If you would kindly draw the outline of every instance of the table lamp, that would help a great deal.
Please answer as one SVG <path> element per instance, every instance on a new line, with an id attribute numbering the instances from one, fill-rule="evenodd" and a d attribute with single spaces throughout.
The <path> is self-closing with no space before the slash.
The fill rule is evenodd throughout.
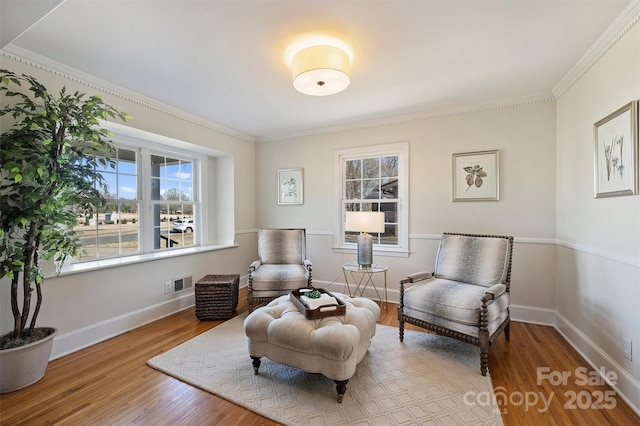
<path id="1" fill-rule="evenodd" d="M 358 263 L 361 268 L 371 267 L 373 254 L 373 237 L 366 232 L 384 233 L 384 218 L 385 216 L 383 212 L 372 212 L 346 211 L 345 231 L 360 232 L 357 238 L 357 249 Z"/>

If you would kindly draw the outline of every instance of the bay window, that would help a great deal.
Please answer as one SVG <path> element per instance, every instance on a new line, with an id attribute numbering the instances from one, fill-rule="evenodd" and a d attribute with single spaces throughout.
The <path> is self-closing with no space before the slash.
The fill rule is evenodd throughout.
<path id="1" fill-rule="evenodd" d="M 112 163 L 97 169 L 106 183 L 106 188 L 98 188 L 106 199 L 106 204 L 86 210 L 77 209 L 77 224 L 75 229 L 79 232 L 83 250 L 73 261 L 79 262 L 172 250 L 200 245 L 202 230 L 199 213 L 201 208 L 198 192 L 200 164 L 205 156 L 188 152 L 166 151 L 156 148 L 128 146 L 121 141 L 116 140 L 118 149 Z"/>

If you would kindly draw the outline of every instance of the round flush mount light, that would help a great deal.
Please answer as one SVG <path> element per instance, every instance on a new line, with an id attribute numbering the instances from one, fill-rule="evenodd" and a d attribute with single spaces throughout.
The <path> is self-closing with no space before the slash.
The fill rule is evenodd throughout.
<path id="1" fill-rule="evenodd" d="M 318 45 L 303 49 L 294 55 L 292 62 L 292 70 L 293 84 L 295 89 L 304 94 L 315 96 L 323 96 L 335 94 L 345 89 L 350 84 L 350 59 L 346 52 L 338 47 L 326 45 Z"/>

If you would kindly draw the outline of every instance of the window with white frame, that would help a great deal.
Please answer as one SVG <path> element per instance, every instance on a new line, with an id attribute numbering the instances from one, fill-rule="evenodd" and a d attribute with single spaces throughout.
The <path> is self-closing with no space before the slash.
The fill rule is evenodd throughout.
<path id="1" fill-rule="evenodd" d="M 140 199 L 138 187 L 138 154 L 137 150 L 124 147 L 119 147 L 112 163 L 96 169 L 104 179 L 106 187 L 97 189 L 101 192 L 107 202 L 103 205 L 85 210 L 76 210 L 78 221 L 75 229 L 79 235 L 83 249 L 74 260 L 82 261 L 135 254 L 140 253 Z"/>
<path id="2" fill-rule="evenodd" d="M 168 156 L 161 153 L 155 153 L 150 156 L 150 167 L 151 203 L 153 207 L 153 249 L 170 248 L 176 246 L 184 247 L 196 245 L 197 241 L 196 199 L 194 195 L 194 159 L 178 158 L 174 155 Z"/>
<path id="3" fill-rule="evenodd" d="M 106 199 L 106 204 L 86 211 L 78 211 L 78 222 L 76 226 L 84 250 L 72 261 L 77 262 L 170 250 L 199 245 L 200 226 L 198 215 L 200 204 L 197 196 L 199 155 L 171 152 L 141 147 L 131 147 L 118 143 L 118 151 L 111 164 L 97 170 L 103 176 L 106 188 L 98 188 Z"/>
<path id="4" fill-rule="evenodd" d="M 339 212 L 337 246 L 345 248 L 355 246 L 357 233 L 346 231 L 344 225 L 347 211 L 380 211 L 385 213 L 385 231 L 381 233 L 373 233 L 374 250 L 408 252 L 408 229 L 406 209 L 402 207 L 407 203 L 408 149 L 408 142 L 340 150 L 335 152 L 335 164 L 338 178 Z"/>

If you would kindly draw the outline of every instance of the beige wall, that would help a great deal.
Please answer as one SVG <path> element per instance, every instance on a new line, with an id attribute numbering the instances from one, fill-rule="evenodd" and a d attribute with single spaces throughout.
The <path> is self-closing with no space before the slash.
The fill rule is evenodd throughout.
<path id="1" fill-rule="evenodd" d="M 534 321 L 545 321 L 536 316 L 555 309 L 555 102 L 550 101 L 411 121 L 404 123 L 261 143 L 256 145 L 257 171 L 257 189 L 258 225 L 268 227 L 298 226 L 307 228 L 309 253 L 314 264 L 314 282 L 328 284 L 337 280 L 335 289 L 342 288 L 341 264 L 355 259 L 355 253 L 338 253 L 333 251 L 333 223 L 336 216 L 333 154 L 338 149 L 408 141 L 410 154 L 409 187 L 409 202 L 402 200 L 404 207 L 409 209 L 410 254 L 408 258 L 391 257 L 376 252 L 375 260 L 389 265 L 388 282 L 391 300 L 397 302 L 398 281 L 409 273 L 432 268 L 440 234 L 445 231 L 509 234 L 516 237 L 512 290 L 513 300 L 519 315 Z M 452 153 L 500 149 L 500 201 L 470 202 L 451 202 L 452 177 Z M 277 206 L 277 169 L 291 167 L 304 167 L 304 206 Z"/>
<path id="2" fill-rule="evenodd" d="M 638 195 L 594 199 L 593 124 L 629 102 L 640 98 L 640 28 L 636 25 L 557 101 L 558 116 L 557 145 L 557 236 L 559 244 L 557 260 L 558 304 L 558 327 L 581 352 L 594 364 L 618 372 L 619 388 L 636 407 L 640 407 L 640 198 Z M 634 360 L 630 361 L 623 357 L 623 337 L 632 339 Z"/>
<path id="3" fill-rule="evenodd" d="M 314 262 L 314 282 L 342 289 L 341 263 L 354 259 L 354 254 L 333 251 L 333 221 L 336 213 L 333 174 L 333 151 L 339 149 L 404 141 L 410 143 L 410 177 L 409 212 L 410 254 L 408 258 L 389 257 L 377 252 L 375 259 L 390 266 L 388 281 L 391 300 L 397 301 L 398 280 L 408 273 L 432 267 L 436 251 L 438 235 L 444 231 L 503 233 L 516 236 L 512 290 L 513 319 L 552 324 L 582 353 L 595 369 L 603 367 L 618 374 L 615 390 L 636 408 L 640 407 L 640 290 L 640 196 L 593 199 L 593 123 L 630 101 L 640 98 L 640 29 L 632 28 L 556 101 L 481 111 L 256 144 L 258 226 L 299 226 L 308 228 L 309 255 Z M 499 148 L 501 155 L 501 200 L 496 202 L 451 203 L 451 153 Z M 301 206 L 278 206 L 276 202 L 276 169 L 303 166 L 305 175 L 305 203 Z M 622 338 L 632 339 L 636 354 L 632 362 L 622 356 Z"/>
<path id="4" fill-rule="evenodd" d="M 101 93 L 106 102 L 133 116 L 126 124 L 131 127 L 193 144 L 221 155 L 216 161 L 210 161 L 208 165 L 212 181 L 205 187 L 204 195 L 216 196 L 220 203 L 212 206 L 219 230 L 208 234 L 209 240 L 235 240 L 237 247 L 107 268 L 83 273 L 66 274 L 46 279 L 43 288 L 45 302 L 39 317 L 39 325 L 57 326 L 60 333 L 54 342 L 53 357 L 78 349 L 189 306 L 193 304 L 193 292 L 178 295 L 164 294 L 164 282 L 192 274 L 194 281 L 208 273 L 237 273 L 245 277 L 249 263 L 255 258 L 255 207 L 254 144 L 220 132 L 206 126 L 110 93 Z M 33 66 L 1 56 L 2 68 L 35 76 L 52 91 L 57 91 L 64 85 L 69 92 L 77 90 L 94 95 L 98 89 L 86 86 Z M 0 297 L 3 303 L 0 314 L 0 330 L 7 331 L 13 327 L 11 312 L 8 306 L 9 288 L 4 279 L 0 288 Z M 224 216 L 228 211 L 236 212 L 232 215 Z"/>
<path id="5" fill-rule="evenodd" d="M 475 111 L 255 144 L 107 92 L 104 99 L 134 116 L 130 126 L 182 140 L 227 154 L 213 169 L 221 173 L 232 171 L 232 181 L 217 179 L 211 193 L 224 194 L 224 202 L 234 207 L 233 219 L 217 223 L 223 228 L 233 228 L 237 248 L 153 261 L 48 279 L 44 288 L 47 300 L 39 323 L 59 327 L 62 334 L 53 350 L 56 356 L 113 335 L 194 303 L 192 295 L 164 296 L 161 283 L 169 277 L 193 273 L 194 278 L 213 272 L 236 272 L 244 276 L 248 265 L 256 256 L 255 228 L 262 227 L 305 227 L 308 232 L 308 253 L 314 264 L 314 281 L 319 285 L 343 289 L 342 263 L 355 259 L 355 254 L 333 250 L 333 223 L 336 214 L 333 155 L 337 149 L 409 141 L 409 220 L 410 256 L 392 257 L 377 253 L 374 259 L 389 265 L 388 283 L 391 301 L 397 301 L 398 281 L 410 272 L 432 269 L 439 236 L 443 231 L 457 231 L 508 234 L 515 236 L 512 294 L 513 318 L 555 325 L 591 363 L 619 373 L 618 390 L 636 407 L 640 407 L 640 200 L 639 196 L 593 199 L 592 124 L 629 101 L 640 97 L 640 31 L 635 27 L 619 41 L 597 63 L 555 102 L 551 101 Z M 501 157 L 500 202 L 451 202 L 451 157 L 452 153 L 499 149 Z M 278 168 L 304 167 L 304 204 L 300 206 L 277 206 L 277 172 Z M 87 87 L 34 67 L 2 57 L 2 67 L 34 75 L 49 85 L 89 91 Z M 634 362 L 622 357 L 622 337 L 629 337 L 635 344 Z M 10 314 L 0 311 L 2 330 L 10 328 Z M 2 300 L 7 297 L 7 286 L 0 286 Z M 227 232 L 210 237 L 225 238 Z"/>

